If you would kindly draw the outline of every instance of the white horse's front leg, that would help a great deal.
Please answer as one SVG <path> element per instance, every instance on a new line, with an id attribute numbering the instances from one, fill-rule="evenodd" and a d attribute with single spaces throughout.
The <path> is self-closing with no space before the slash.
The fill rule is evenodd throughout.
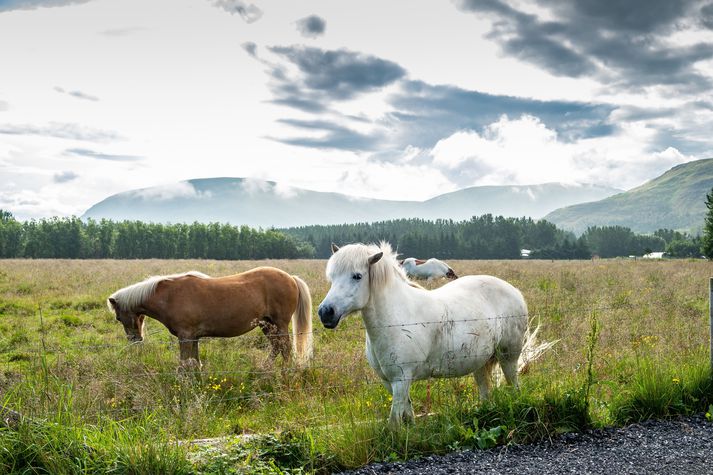
<path id="1" fill-rule="evenodd" d="M 409 395 L 409 391 L 411 382 L 409 378 L 391 382 L 392 403 L 389 421 L 390 425 L 395 426 L 399 426 L 403 422 L 410 423 L 414 421 L 414 413 Z"/>

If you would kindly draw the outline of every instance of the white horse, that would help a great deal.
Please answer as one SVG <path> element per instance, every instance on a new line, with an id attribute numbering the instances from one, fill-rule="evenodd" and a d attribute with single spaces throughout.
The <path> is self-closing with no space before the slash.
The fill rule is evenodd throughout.
<path id="1" fill-rule="evenodd" d="M 416 278 L 427 279 L 429 280 L 437 278 L 446 277 L 450 279 L 455 279 L 458 277 L 455 273 L 446 263 L 435 258 L 431 258 L 427 260 L 422 260 L 411 257 L 403 260 L 401 264 L 408 276 Z"/>
<path id="2" fill-rule="evenodd" d="M 317 311 L 325 328 L 335 328 L 345 315 L 361 310 L 366 332 L 366 355 L 369 362 L 393 397 L 389 421 L 392 425 L 415 419 L 408 391 L 412 381 L 436 377 L 457 377 L 474 373 L 481 399 L 487 399 L 490 390 L 491 372 L 496 361 L 500 364 L 507 382 L 518 388 L 518 361 L 527 338 L 528 314 L 526 303 L 520 291 L 505 281 L 491 276 L 464 276 L 434 290 L 426 290 L 410 282 L 398 262 L 390 244 L 383 242 L 379 245 L 350 244 L 340 248 L 332 244 L 333 254 L 327 263 L 326 272 L 331 287 Z"/>

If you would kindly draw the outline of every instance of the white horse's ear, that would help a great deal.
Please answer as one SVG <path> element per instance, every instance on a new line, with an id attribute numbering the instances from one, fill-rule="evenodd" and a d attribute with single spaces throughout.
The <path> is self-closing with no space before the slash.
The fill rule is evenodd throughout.
<path id="1" fill-rule="evenodd" d="M 379 252 L 369 257 L 368 262 L 370 266 L 374 264 L 380 260 L 383 256 L 383 252 Z"/>
<path id="2" fill-rule="evenodd" d="M 115 309 L 117 308 L 117 302 L 114 298 L 110 297 L 108 300 L 114 310 Z"/>
<path id="3" fill-rule="evenodd" d="M 331 249 L 333 254 L 337 252 L 339 249 L 339 248 L 335 243 L 331 243 Z"/>

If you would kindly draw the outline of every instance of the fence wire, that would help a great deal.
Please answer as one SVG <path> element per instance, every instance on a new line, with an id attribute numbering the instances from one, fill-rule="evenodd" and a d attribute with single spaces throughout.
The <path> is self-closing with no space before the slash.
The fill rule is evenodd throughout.
<path id="1" fill-rule="evenodd" d="M 179 385 L 187 384 L 188 388 L 183 387 L 157 394 L 154 403 L 123 403 L 118 407 L 112 407 L 108 402 L 97 399 L 92 407 L 99 413 L 115 416 L 160 409 L 179 412 L 192 405 L 207 401 L 225 405 L 262 404 L 268 401 L 292 400 L 311 390 L 321 391 L 326 398 L 331 394 L 347 394 L 373 386 L 381 386 L 385 384 L 368 365 L 363 353 L 349 365 L 314 361 L 305 368 L 285 364 L 273 365 L 266 369 L 258 367 L 247 369 L 226 369 L 210 368 L 179 371 L 175 369 L 168 371 L 131 367 L 127 367 L 125 372 L 104 381 L 108 386 L 120 388 L 127 377 L 133 380 L 167 378 Z M 134 348 L 165 348 L 173 351 L 181 343 L 197 341 L 209 347 L 202 352 L 209 355 L 208 361 L 219 354 L 211 346 L 218 341 L 224 351 L 226 346 L 241 348 L 241 337 L 228 338 L 204 337 L 198 339 L 154 338 L 167 332 L 161 327 L 146 333 L 144 342 L 75 343 L 61 346 L 48 345 L 42 332 L 42 344 L 27 352 L 35 354 L 37 368 L 48 363 L 43 360 L 48 353 L 58 355 L 56 364 L 69 361 L 78 354 L 106 351 L 113 352 L 116 358 L 128 358 L 127 354 Z M 465 324 L 527 317 L 533 328 L 541 315 L 535 314 L 525 315 L 501 315 L 452 320 L 445 319 L 367 326 L 363 324 L 351 324 L 349 331 L 375 331 L 422 326 Z M 379 363 L 383 372 L 393 367 L 405 367 L 429 362 L 444 371 L 467 360 L 489 358 L 492 353 L 471 353 L 459 355 L 456 350 L 450 350 L 435 362 L 424 359 Z M 586 310 L 586 317 L 597 313 L 626 311 L 632 309 L 631 303 L 592 307 Z M 345 375 L 344 382 L 323 384 L 323 379 L 318 378 L 318 372 L 339 372 Z M 70 378 L 63 383 L 76 385 L 77 390 L 93 390 L 80 379 Z M 428 378 L 414 377 L 401 377 L 391 381 L 398 382 L 410 382 L 426 379 L 430 389 L 431 382 Z M 328 333 L 333 334 L 340 331 L 316 327 L 310 332 L 313 336 Z M 236 390 L 237 383 L 241 381 L 257 382 L 257 388 L 249 384 L 247 390 Z M 329 419 L 325 414 L 312 416 L 314 421 L 321 422 Z M 270 390 L 260 389 L 261 382 L 274 387 Z M 571 313 L 569 318 L 583 318 L 583 314 Z M 274 378 L 273 386 L 260 378 Z M 296 336 L 292 331 L 279 336 Z M 210 387 L 219 387 L 219 391 L 210 392 Z M 133 360 L 140 359 L 140 354 L 132 356 Z M 117 331 L 124 331 L 117 322 Z"/>

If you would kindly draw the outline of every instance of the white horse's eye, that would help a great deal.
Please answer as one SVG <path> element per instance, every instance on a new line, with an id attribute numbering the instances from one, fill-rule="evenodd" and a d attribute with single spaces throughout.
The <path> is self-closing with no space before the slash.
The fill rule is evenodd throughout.
<path id="1" fill-rule="evenodd" d="M 354 273 L 352 276 L 353 279 L 357 281 L 361 280 L 362 278 L 362 274 L 360 273 Z"/>

